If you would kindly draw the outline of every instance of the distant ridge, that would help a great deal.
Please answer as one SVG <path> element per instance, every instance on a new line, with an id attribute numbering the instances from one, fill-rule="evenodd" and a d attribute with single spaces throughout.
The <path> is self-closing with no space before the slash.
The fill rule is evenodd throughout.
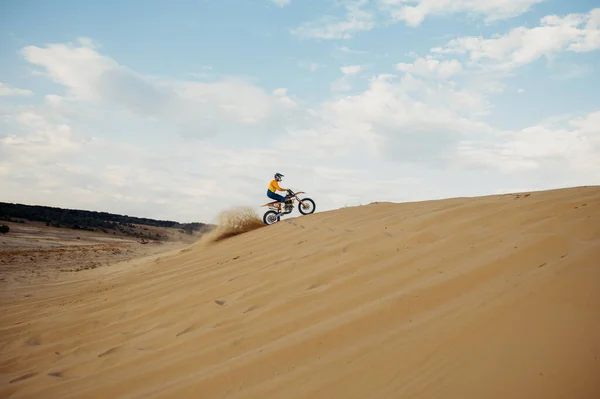
<path id="1" fill-rule="evenodd" d="M 118 230 L 124 232 L 122 227 L 134 227 L 131 225 L 138 225 L 179 229 L 187 233 L 210 231 L 217 226 L 198 222 L 182 223 L 174 221 L 145 218 L 103 212 L 34 205 L 0 202 L 0 220 L 19 223 L 24 223 L 25 220 L 43 222 L 48 226 L 95 231 Z"/>

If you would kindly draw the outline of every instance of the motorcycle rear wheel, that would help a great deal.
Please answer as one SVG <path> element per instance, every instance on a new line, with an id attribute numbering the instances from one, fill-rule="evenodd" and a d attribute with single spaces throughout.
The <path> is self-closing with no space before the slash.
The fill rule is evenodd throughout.
<path id="1" fill-rule="evenodd" d="M 279 217 L 276 211 L 270 210 L 265 213 L 263 217 L 263 221 L 265 225 L 271 225 L 275 223 L 280 221 L 280 215 Z"/>

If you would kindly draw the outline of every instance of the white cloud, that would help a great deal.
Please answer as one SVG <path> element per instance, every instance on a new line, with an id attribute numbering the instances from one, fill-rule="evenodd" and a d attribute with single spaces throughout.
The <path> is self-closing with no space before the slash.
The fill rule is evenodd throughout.
<path id="1" fill-rule="evenodd" d="M 475 140 L 465 141 L 460 144 L 458 153 L 459 161 L 463 165 L 484 166 L 499 169 L 503 171 L 520 173 L 524 171 L 541 169 L 565 171 L 569 170 L 586 178 L 597 180 L 600 175 L 600 110 L 589 114 L 582 118 L 573 119 L 562 128 L 551 127 L 542 125 L 536 125 L 517 131 L 499 131 Z"/>
<path id="2" fill-rule="evenodd" d="M 266 93 L 263 89 L 238 79 L 223 80 L 209 83 L 190 81 L 160 80 L 140 74 L 119 64 L 114 60 L 100 54 L 93 48 L 88 46 L 88 40 L 80 40 L 80 45 L 66 44 L 52 44 L 45 47 L 27 46 L 22 51 L 23 56 L 31 63 L 42 67 L 46 76 L 68 88 L 68 98 L 82 101 L 119 107 L 141 117 L 164 119 L 192 135 L 211 135 L 227 126 L 236 125 L 250 127 L 261 125 L 265 126 L 285 116 L 288 103 Z"/>
<path id="3" fill-rule="evenodd" d="M 350 47 L 346 46 L 337 46 L 336 48 L 336 52 L 339 52 L 347 55 L 354 54 L 368 54 L 368 52 L 367 51 L 351 49 Z"/>
<path id="4" fill-rule="evenodd" d="M 294 135 L 299 139 L 287 139 L 279 144 L 285 148 L 305 148 L 304 142 L 311 143 L 315 140 L 320 141 L 317 149 L 312 144 L 305 149 L 321 160 L 333 156 L 352 157 L 359 159 L 368 159 L 372 157 L 394 159 L 400 162 L 421 162 L 434 164 L 441 161 L 463 137 L 463 135 L 491 131 L 490 127 L 485 124 L 471 119 L 476 110 L 484 106 L 475 94 L 464 91 L 457 91 L 449 86 L 439 86 L 410 76 L 399 78 L 393 75 L 379 75 L 371 80 L 368 89 L 364 92 L 325 102 L 314 116 L 315 126 Z"/>
<path id="5" fill-rule="evenodd" d="M 341 72 L 345 75 L 351 75 L 356 74 L 362 70 L 363 68 L 362 66 L 358 65 L 350 65 L 348 66 L 344 66 L 340 68 Z"/>
<path id="6" fill-rule="evenodd" d="M 17 122 L 21 128 L 32 133 L 24 136 L 15 134 L 0 138 L 0 153 L 4 154 L 5 159 L 11 159 L 18 158 L 27 163 L 41 163 L 54 160 L 63 155 L 76 152 L 79 150 L 82 140 L 75 137 L 70 126 L 65 124 L 52 124 L 38 113 L 30 111 L 25 111 L 17 115 Z"/>
<path id="7" fill-rule="evenodd" d="M 377 24 L 402 21 L 411 27 L 418 27 L 428 16 L 434 16 L 456 14 L 466 14 L 472 17 L 481 17 L 488 23 L 499 20 L 503 20 L 518 16 L 528 11 L 534 6 L 549 0 L 491 0 L 487 1 L 473 0 L 337 0 L 333 4 L 343 7 L 345 11 L 344 16 L 333 16 L 329 15 L 318 19 L 306 22 L 291 31 L 296 37 L 328 40 L 337 39 L 349 39 L 359 32 L 369 31 L 375 28 Z M 590 38 L 591 42 L 598 38 Z"/>
<path id="8" fill-rule="evenodd" d="M 364 70 L 364 67 L 360 65 L 349 65 L 340 67 L 340 71 L 342 72 L 342 77 L 332 82 L 330 86 L 332 91 L 340 92 L 344 91 L 348 91 L 352 89 L 352 82 L 356 79 L 357 75 L 360 71 Z"/>
<path id="9" fill-rule="evenodd" d="M 291 4 L 291 0 L 271 0 L 271 2 L 280 7 L 283 7 L 288 6 Z"/>
<path id="10" fill-rule="evenodd" d="M 400 63 L 396 64 L 396 69 L 403 72 L 407 72 L 413 74 L 424 77 L 446 79 L 461 72 L 462 70 L 462 65 L 458 60 L 454 59 L 447 61 L 442 61 L 431 58 L 419 58 L 412 63 Z"/>
<path id="11" fill-rule="evenodd" d="M 324 39 L 328 40 L 333 39 L 348 39 L 358 32 L 372 30 L 375 26 L 375 22 L 373 13 L 365 9 L 370 0 L 345 0 L 338 3 L 344 6 L 346 15 L 342 18 L 327 16 L 314 21 L 307 22 L 292 30 L 292 34 L 301 38 L 305 38 Z"/>
<path id="12" fill-rule="evenodd" d="M 302 38 L 325 39 L 349 39 L 359 32 L 373 30 L 378 23 L 383 23 L 384 17 L 379 21 L 376 15 L 381 14 L 387 19 L 391 18 L 393 22 L 402 21 L 411 27 L 417 27 L 429 16 L 445 15 L 463 13 L 475 17 L 481 17 L 487 22 L 507 19 L 518 16 L 528 11 L 534 6 L 547 0 L 491 0 L 487 1 L 471 0 L 379 0 L 375 1 L 365 0 L 339 0 L 334 3 L 343 6 L 346 12 L 343 17 L 326 16 L 319 19 L 307 22 L 292 30 L 292 34 Z"/>
<path id="13" fill-rule="evenodd" d="M 299 67 L 307 69 L 311 71 L 312 72 L 314 72 L 318 70 L 320 66 L 318 63 L 314 62 L 299 62 L 298 65 Z"/>
<path id="14" fill-rule="evenodd" d="M 562 51 L 581 52 L 596 50 L 600 48 L 600 9 L 595 9 L 585 14 L 571 14 L 561 17 L 554 15 L 546 16 L 540 20 L 540 26 L 532 28 L 520 27 L 510 30 L 507 34 L 491 38 L 473 37 L 462 37 L 451 41 L 445 46 L 432 49 L 432 53 L 443 54 L 464 54 L 468 56 L 471 65 L 487 65 L 503 70 L 511 69 L 528 64 L 542 57 L 549 57 Z"/>
<path id="15" fill-rule="evenodd" d="M 0 96 L 30 96 L 34 93 L 30 90 L 17 88 L 13 88 L 9 87 L 6 83 L 0 82 Z"/>
<path id="16" fill-rule="evenodd" d="M 563 51 L 571 51 L 573 45 L 584 42 L 591 51 L 589 44 L 600 19 L 597 9 L 585 14 L 571 14 L 563 17 L 547 16 L 540 20 L 541 26 L 530 28 L 521 27 L 512 29 L 506 34 L 489 38 L 473 37 L 463 37 L 452 40 L 446 46 L 433 48 L 424 56 L 410 55 L 413 61 L 396 63 L 396 69 L 404 74 L 405 86 L 431 94 L 427 100 L 428 105 L 435 103 L 437 98 L 447 102 L 449 108 L 464 107 L 472 107 L 471 117 L 488 114 L 492 107 L 488 100 L 490 95 L 504 91 L 507 85 L 503 81 L 511 76 L 516 68 L 532 62 L 542 57 L 553 57 Z M 583 66 L 572 64 L 561 68 L 555 75 L 561 79 L 579 77 L 590 71 Z M 554 69 L 562 65 L 554 61 L 549 65 Z M 426 90 L 421 83 L 425 80 L 429 80 Z M 437 86 L 431 85 L 437 80 Z M 525 91 L 518 91 L 521 95 Z"/>
<path id="17" fill-rule="evenodd" d="M 0 184 L 3 188 L 3 200 L 30 203 L 39 203 L 40 194 L 44 194 L 44 203 L 50 205 L 91 209 L 179 220 L 204 220 L 215 212 L 210 208 L 220 202 L 213 195 L 232 198 L 227 188 L 219 184 L 223 179 L 223 171 L 216 172 L 208 178 L 197 175 L 195 171 L 203 169 L 202 160 L 210 158 L 213 149 L 201 142 L 180 141 L 172 136 L 160 152 L 145 146 L 143 142 L 133 145 L 121 140 L 84 137 L 68 124 L 56 124 L 53 117 L 39 109 L 19 114 L 12 134 L 0 139 Z"/>
<path id="18" fill-rule="evenodd" d="M 278 88 L 273 91 L 273 95 L 277 97 L 278 98 L 280 103 L 286 107 L 291 108 L 295 108 L 297 105 L 296 101 L 291 98 L 288 94 L 288 89 L 286 88 Z"/>
<path id="19" fill-rule="evenodd" d="M 353 88 L 352 87 L 351 83 L 347 80 L 346 76 L 343 77 L 332 82 L 330 85 L 331 90 L 335 92 L 342 92 L 349 91 Z"/>
<path id="20" fill-rule="evenodd" d="M 380 9 L 389 13 L 393 19 L 405 22 L 408 26 L 415 27 L 420 25 L 427 16 L 432 15 L 442 15 L 456 13 L 466 13 L 484 17 L 487 22 L 491 21 L 505 19 L 517 16 L 526 12 L 533 6 L 547 0 L 490 0 L 486 1 L 472 0 L 379 0 L 379 5 Z"/>

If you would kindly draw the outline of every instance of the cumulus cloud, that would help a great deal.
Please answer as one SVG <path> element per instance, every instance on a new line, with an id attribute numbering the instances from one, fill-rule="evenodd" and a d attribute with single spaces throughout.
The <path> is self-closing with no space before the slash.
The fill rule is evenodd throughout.
<path id="1" fill-rule="evenodd" d="M 486 21 L 491 21 L 505 19 L 517 16 L 527 11 L 533 6 L 547 0 L 490 0 L 486 1 L 472 0 L 379 0 L 379 5 L 380 9 L 389 12 L 393 19 L 403 21 L 409 26 L 414 27 L 419 26 L 428 15 L 440 15 L 456 13 L 465 13 L 484 17 Z"/>
<path id="2" fill-rule="evenodd" d="M 65 86 L 68 90 L 67 96 L 71 99 L 118 107 L 140 117 L 164 119 L 170 122 L 192 135 L 212 135 L 226 127 L 234 125 L 245 127 L 265 126 L 283 117 L 291 104 L 288 97 L 283 98 L 271 95 L 259 87 L 238 79 L 233 79 L 207 83 L 190 81 L 162 80 L 140 74 L 97 52 L 88 40 L 80 40 L 78 44 L 51 44 L 45 47 L 27 46 L 20 51 L 27 61 L 42 68 L 44 73 L 54 81 Z"/>
<path id="3" fill-rule="evenodd" d="M 278 88 L 273 91 L 273 95 L 277 98 L 278 98 L 280 103 L 288 108 L 293 108 L 297 107 L 297 104 L 295 100 L 289 95 L 288 90 L 287 88 Z"/>
<path id="4" fill-rule="evenodd" d="M 0 82 L 0 96 L 29 96 L 34 95 L 32 91 L 27 89 L 13 88 L 2 82 Z"/>
<path id="5" fill-rule="evenodd" d="M 577 52 L 589 52 L 600 48 L 600 9 L 594 9 L 586 14 L 570 14 L 563 17 L 552 15 L 541 18 L 539 26 L 531 28 L 521 26 L 510 30 L 507 34 L 490 38 L 476 37 L 463 37 L 452 40 L 444 46 L 433 48 L 431 53 L 438 54 L 459 54 L 467 56 L 471 65 L 483 65 L 505 70 L 511 69 L 531 63 L 542 57 L 549 57 L 562 51 Z"/>
<path id="6" fill-rule="evenodd" d="M 315 126 L 293 135 L 299 139 L 293 138 L 279 144 L 286 148 L 306 148 L 312 146 L 311 153 L 320 160 L 335 156 L 359 159 L 384 158 L 398 162 L 425 163 L 433 164 L 441 162 L 459 141 L 466 135 L 490 131 L 490 127 L 473 119 L 474 110 L 482 105 L 474 94 L 458 91 L 450 86 L 439 86 L 417 78 L 384 74 L 375 77 L 370 81 L 368 89 L 363 92 L 324 102 L 313 116 Z M 319 144 L 317 149 L 311 143 L 317 140 Z"/>
<path id="7" fill-rule="evenodd" d="M 368 52 L 363 50 L 359 50 L 353 49 L 347 46 L 337 46 L 335 49 L 335 53 L 343 54 L 345 55 L 349 55 L 362 54 L 360 55 L 368 54 Z"/>
<path id="8" fill-rule="evenodd" d="M 396 69 L 403 72 L 407 72 L 424 77 L 446 79 L 461 72 L 462 70 L 462 65 L 458 60 L 454 59 L 447 61 L 442 61 L 432 58 L 419 58 L 412 63 L 400 63 L 396 64 Z"/>
<path id="9" fill-rule="evenodd" d="M 208 219 L 215 211 L 210 208 L 224 203 L 233 205 L 244 196 L 230 196 L 230 188 L 220 184 L 227 172 L 216 170 L 205 175 L 197 172 L 205 169 L 217 152 L 214 147 L 201 142 L 180 140 L 171 136 L 160 152 L 145 142 L 133 144 L 126 139 L 104 138 L 98 139 L 82 133 L 71 125 L 57 122 L 55 115 L 39 110 L 19 113 L 11 129 L 13 134 L 0 139 L 0 183 L 3 188 L 3 201 L 38 203 L 43 195 L 45 204 L 66 207 L 84 208 L 187 221 Z M 233 151 L 231 159 L 240 154 Z"/>
<path id="10" fill-rule="evenodd" d="M 340 67 L 340 70 L 343 76 L 336 80 L 331 83 L 331 87 L 332 91 L 342 92 L 351 90 L 353 82 L 355 81 L 359 72 L 363 71 L 364 67 L 360 65 L 349 65 Z"/>
<path id="11" fill-rule="evenodd" d="M 56 160 L 57 158 L 66 154 L 77 152 L 80 147 L 82 138 L 78 138 L 74 135 L 70 126 L 65 124 L 55 124 L 51 123 L 38 113 L 30 111 L 25 111 L 18 114 L 16 118 L 18 124 L 21 129 L 29 133 L 24 135 L 18 134 L 9 135 L 0 139 L 0 153 L 3 153 L 3 158 L 9 160 L 18 158 L 28 163 L 42 163 Z"/>
<path id="12" fill-rule="evenodd" d="M 344 75 L 351 75 L 355 74 L 359 72 L 363 69 L 362 66 L 358 65 L 350 65 L 348 66 L 344 66 L 340 68 L 340 69 Z"/>
<path id="13" fill-rule="evenodd" d="M 307 22 L 292 30 L 291 33 L 296 36 L 302 38 L 323 39 L 327 40 L 334 39 L 350 39 L 357 33 L 363 31 L 369 31 L 375 27 L 375 21 L 373 13 L 367 10 L 368 0 L 345 0 L 338 3 L 343 6 L 346 14 L 342 17 L 326 16 L 316 20 Z"/>
<path id="14" fill-rule="evenodd" d="M 491 0 L 487 1 L 471 0 L 379 0 L 375 1 L 363 0 L 339 0 L 334 3 L 342 6 L 345 12 L 343 16 L 329 16 L 306 22 L 291 31 L 293 35 L 303 38 L 323 39 L 327 40 L 338 39 L 351 39 L 356 33 L 373 30 L 378 24 L 383 24 L 389 22 L 403 22 L 410 27 L 417 27 L 429 16 L 447 15 L 460 13 L 482 18 L 487 22 L 507 19 L 518 16 L 528 11 L 534 6 L 548 0 Z"/>
<path id="15" fill-rule="evenodd" d="M 492 107 L 488 99 L 490 95 L 504 91 L 507 86 L 505 81 L 513 76 L 516 69 L 531 63 L 543 57 L 557 57 L 565 52 L 582 52 L 600 48 L 593 46 L 600 20 L 600 9 L 594 9 L 587 13 L 571 14 L 561 17 L 553 15 L 542 18 L 539 26 L 531 28 L 522 27 L 514 28 L 505 34 L 488 37 L 461 37 L 452 40 L 443 46 L 432 48 L 428 54 L 420 56 L 411 53 L 411 62 L 400 62 L 395 65 L 397 71 L 404 74 L 405 82 L 423 91 L 423 80 L 430 81 L 426 92 L 436 94 L 429 99 L 430 103 L 440 96 L 453 108 L 457 106 L 471 106 L 474 111 L 471 116 L 484 115 L 488 114 Z M 579 77 L 590 69 L 576 64 L 563 67 L 558 75 L 561 79 Z M 551 67 L 555 69 L 562 64 L 553 60 Z M 436 88 L 432 86 L 431 81 L 438 81 Z"/>
<path id="16" fill-rule="evenodd" d="M 520 173 L 524 171 L 539 170 L 546 168 L 553 170 L 568 170 L 577 174 L 582 173 L 584 177 L 597 179 L 600 174 L 600 110 L 572 120 L 561 127 L 553 127 L 542 125 L 537 125 L 516 131 L 500 131 L 494 132 L 490 135 L 485 135 L 476 140 L 463 141 L 458 147 L 457 158 L 461 164 L 472 166 L 484 166 L 508 172 Z"/>

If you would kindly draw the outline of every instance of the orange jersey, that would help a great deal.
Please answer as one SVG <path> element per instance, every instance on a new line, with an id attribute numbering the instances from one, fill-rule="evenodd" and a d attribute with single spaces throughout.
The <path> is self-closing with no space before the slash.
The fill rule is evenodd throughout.
<path id="1" fill-rule="evenodd" d="M 275 179 L 273 179 L 270 183 L 268 189 L 268 190 L 272 192 L 281 191 L 285 191 L 284 189 L 280 187 L 277 180 Z"/>

